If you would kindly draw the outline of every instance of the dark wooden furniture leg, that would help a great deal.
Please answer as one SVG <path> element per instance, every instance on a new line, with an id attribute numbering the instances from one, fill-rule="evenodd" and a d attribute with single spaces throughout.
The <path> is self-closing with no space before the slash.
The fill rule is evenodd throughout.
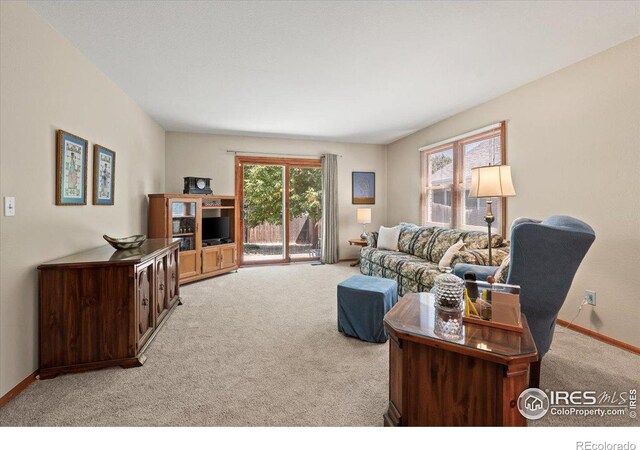
<path id="1" fill-rule="evenodd" d="M 541 359 L 531 363 L 530 368 L 529 384 L 529 388 L 539 388 L 540 384 Z"/>

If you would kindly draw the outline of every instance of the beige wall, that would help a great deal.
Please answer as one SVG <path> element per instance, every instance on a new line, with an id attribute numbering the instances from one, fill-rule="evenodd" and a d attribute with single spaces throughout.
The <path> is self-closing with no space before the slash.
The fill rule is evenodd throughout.
<path id="1" fill-rule="evenodd" d="M 351 204 L 351 171 L 376 171 L 376 204 L 372 206 L 372 224 L 368 225 L 368 229 L 377 229 L 386 222 L 386 147 L 381 145 L 352 144 L 316 141 L 246 137 L 206 134 L 167 132 L 166 137 L 166 192 L 183 192 L 183 176 L 200 176 L 212 178 L 212 186 L 214 193 L 222 195 L 234 195 L 234 155 L 226 150 L 287 153 L 306 155 L 319 155 L 323 153 L 333 153 L 343 155 L 338 160 L 339 246 L 340 259 L 357 258 L 358 248 L 348 246 L 348 239 L 358 237 L 362 231 L 362 226 L 356 223 L 356 210 L 358 206 Z"/>
<path id="2" fill-rule="evenodd" d="M 0 217 L 0 267 L 1 275 L 0 298 L 0 396 L 5 393 L 37 368 L 37 264 L 51 259 L 103 244 L 102 235 L 106 233 L 118 236 L 144 232 L 146 228 L 146 193 L 164 190 L 164 131 L 67 41 L 24 3 L 2 2 L 0 36 L 1 71 L 0 188 L 2 196 L 16 196 L 16 217 Z M 115 206 L 55 206 L 55 131 L 60 128 L 88 139 L 90 147 L 97 142 L 117 152 Z M 89 205 L 92 193 L 92 173 L 88 172 Z"/>
<path id="3" fill-rule="evenodd" d="M 507 157 L 512 169 L 517 196 L 508 202 L 508 223 L 521 216 L 540 218 L 554 214 L 572 215 L 589 223 L 596 231 L 596 240 L 578 272 L 559 317 L 569 321 L 576 315 L 585 289 L 597 291 L 597 306 L 584 308 L 574 323 L 640 347 L 640 329 L 637 323 L 640 313 L 640 90 L 640 38 L 636 38 L 413 134 L 388 146 L 388 222 L 419 221 L 420 170 L 418 148 L 501 120 L 507 120 Z"/>

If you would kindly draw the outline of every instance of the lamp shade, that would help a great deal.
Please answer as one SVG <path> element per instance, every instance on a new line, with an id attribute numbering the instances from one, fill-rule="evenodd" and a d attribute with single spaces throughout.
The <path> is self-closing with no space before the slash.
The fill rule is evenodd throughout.
<path id="1" fill-rule="evenodd" d="M 357 211 L 357 223 L 362 224 L 367 224 L 371 223 L 371 208 L 358 208 Z"/>
<path id="2" fill-rule="evenodd" d="M 510 166 L 504 165 L 497 165 L 493 166 L 485 166 L 473 168 L 471 170 L 472 179 L 469 197 L 475 198 L 484 197 L 507 197 L 516 195 L 511 176 L 511 170 Z"/>

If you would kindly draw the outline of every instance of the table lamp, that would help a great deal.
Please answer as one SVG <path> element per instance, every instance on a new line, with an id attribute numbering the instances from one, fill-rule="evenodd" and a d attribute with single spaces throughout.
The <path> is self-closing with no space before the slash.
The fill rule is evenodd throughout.
<path id="1" fill-rule="evenodd" d="M 371 224 L 371 208 L 357 208 L 357 223 L 363 224 L 363 232 L 360 237 L 363 239 L 366 239 L 366 224 Z"/>
<path id="2" fill-rule="evenodd" d="M 487 202 L 487 209 L 485 214 L 485 218 L 488 228 L 489 265 L 492 265 L 491 234 L 491 225 L 495 219 L 491 209 L 492 205 L 491 197 L 507 197 L 516 195 L 511 176 L 511 170 L 510 166 L 504 165 L 495 165 L 471 168 L 472 181 L 469 196 L 471 198 L 488 198 Z"/>

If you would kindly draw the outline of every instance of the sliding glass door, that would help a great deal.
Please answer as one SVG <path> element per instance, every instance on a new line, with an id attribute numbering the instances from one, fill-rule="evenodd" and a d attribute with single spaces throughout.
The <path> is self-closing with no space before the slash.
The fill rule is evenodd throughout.
<path id="1" fill-rule="evenodd" d="M 241 264 L 263 264 L 318 259 L 320 255 L 322 202 L 320 161 L 316 159 L 247 157 L 237 156 L 236 161 L 236 193 L 241 205 L 239 221 L 240 234 L 243 238 L 240 242 L 239 254 Z"/>
<path id="2" fill-rule="evenodd" d="M 322 192 L 321 171 L 320 167 L 289 167 L 289 187 L 288 244 L 289 256 L 291 260 L 299 260 L 320 258 L 321 223 L 322 213 Z"/>
<path id="3" fill-rule="evenodd" d="M 285 230 L 282 225 L 285 212 L 284 198 L 285 172 L 285 167 L 280 165 L 244 164 L 242 168 L 243 181 L 242 210 L 243 252 L 240 253 L 244 262 L 262 262 L 267 261 L 282 262 L 285 258 Z"/>

